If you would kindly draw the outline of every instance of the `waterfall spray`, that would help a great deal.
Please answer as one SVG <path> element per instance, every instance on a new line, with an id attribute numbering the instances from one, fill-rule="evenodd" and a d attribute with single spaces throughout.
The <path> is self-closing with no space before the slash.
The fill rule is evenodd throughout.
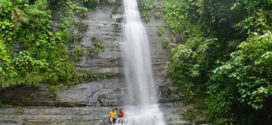
<path id="1" fill-rule="evenodd" d="M 124 30 L 125 41 L 122 47 L 122 52 L 123 56 L 125 77 L 127 88 L 127 93 L 125 99 L 126 104 L 125 111 L 125 119 L 122 123 L 128 125 L 165 125 L 163 114 L 160 110 L 157 101 L 156 93 L 152 71 L 151 56 L 149 47 L 149 43 L 145 28 L 141 20 L 140 15 L 138 9 L 137 0 L 123 0 L 124 4 L 125 13 L 124 14 L 125 19 Z"/>

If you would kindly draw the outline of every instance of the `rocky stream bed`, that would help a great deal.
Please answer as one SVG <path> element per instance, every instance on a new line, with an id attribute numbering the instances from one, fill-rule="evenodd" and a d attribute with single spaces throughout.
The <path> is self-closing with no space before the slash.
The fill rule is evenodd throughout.
<path id="1" fill-rule="evenodd" d="M 55 107 L 33 106 L 28 107 L 24 106 L 23 107 L 19 106 L 17 107 L 4 109 L 0 109 L 0 125 L 109 125 L 107 120 L 109 111 L 114 107 Z M 183 124 L 188 122 L 181 119 L 180 114 L 189 108 L 181 104 L 175 104 L 162 104 L 161 109 L 164 113 L 165 119 L 168 125 L 178 125 Z"/>

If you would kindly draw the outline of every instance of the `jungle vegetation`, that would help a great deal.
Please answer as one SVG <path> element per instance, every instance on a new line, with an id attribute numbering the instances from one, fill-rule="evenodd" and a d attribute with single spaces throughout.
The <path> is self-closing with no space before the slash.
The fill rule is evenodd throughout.
<path id="1" fill-rule="evenodd" d="M 79 14 L 82 16 L 86 15 L 87 9 L 78 5 L 75 1 L 69 0 L 0 0 L 0 52 L 0 89 L 8 88 L 20 85 L 23 85 L 31 87 L 38 87 L 40 83 L 47 83 L 53 85 L 59 84 L 72 85 L 81 81 L 83 76 L 82 73 L 76 71 L 74 65 L 68 62 L 68 51 L 66 45 L 73 41 L 74 37 L 70 30 L 70 25 L 74 20 L 75 14 Z M 57 31 L 53 31 L 52 23 L 54 14 L 53 11 L 58 8 L 63 10 L 63 14 L 58 21 Z"/>
<path id="2" fill-rule="evenodd" d="M 272 44 L 272 0 L 161 0 L 161 5 L 156 7 L 163 16 L 167 26 L 170 30 L 173 37 L 180 36 L 185 36 L 186 39 L 181 41 L 176 40 L 172 48 L 172 56 L 169 65 L 169 73 L 172 78 L 174 83 L 180 87 L 179 93 L 188 101 L 196 103 L 199 110 L 206 116 L 206 120 L 212 124 L 238 124 L 243 125 L 268 124 L 272 124 Z"/>
<path id="3" fill-rule="evenodd" d="M 87 10 L 97 8 L 100 3 L 100 0 L 26 0 L 1 0 L 0 3 L 0 89 L 6 89 L 18 86 L 39 87 L 41 83 L 47 83 L 52 91 L 51 95 L 52 97 L 57 89 L 64 86 L 71 86 L 81 82 L 85 78 L 89 77 L 88 73 L 81 71 L 77 71 L 73 63 L 69 58 L 68 49 L 69 44 L 76 40 L 80 40 L 81 36 L 73 35 L 73 29 L 78 26 L 81 33 L 87 30 L 79 27 L 87 27 L 81 22 L 75 22 L 75 17 L 83 18 L 87 16 Z M 74 46 L 74 61 L 79 61 L 81 56 L 84 54 L 82 46 Z M 95 42 L 100 48 L 103 47 L 103 43 L 95 41 Z M 96 54 L 99 53 L 97 49 Z M 96 78 L 96 75 L 92 76 Z"/>

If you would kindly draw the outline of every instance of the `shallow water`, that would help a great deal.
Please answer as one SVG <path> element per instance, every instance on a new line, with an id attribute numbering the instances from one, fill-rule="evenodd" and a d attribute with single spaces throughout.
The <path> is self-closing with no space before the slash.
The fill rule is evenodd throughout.
<path id="1" fill-rule="evenodd" d="M 0 109 L 0 125 L 109 125 L 108 119 L 110 110 L 115 107 L 39 107 L 17 107 L 5 109 Z M 184 123 L 188 123 L 180 118 L 180 113 L 188 109 L 183 104 L 174 104 L 169 104 L 161 106 L 161 110 L 164 114 L 164 117 L 167 125 L 176 125 Z M 25 112 L 21 113 L 15 113 L 20 109 L 21 109 Z M 126 114 L 128 112 L 125 112 L 125 116 Z"/>
<path id="2" fill-rule="evenodd" d="M 124 108 L 126 112 L 126 115 L 123 120 L 122 118 L 120 121 L 122 122 L 116 122 L 119 123 L 123 123 L 118 125 L 164 125 L 165 123 L 164 119 L 163 114 L 160 109 L 158 104 L 153 104 L 155 105 L 150 105 L 132 106 L 128 106 L 124 107 Z"/>

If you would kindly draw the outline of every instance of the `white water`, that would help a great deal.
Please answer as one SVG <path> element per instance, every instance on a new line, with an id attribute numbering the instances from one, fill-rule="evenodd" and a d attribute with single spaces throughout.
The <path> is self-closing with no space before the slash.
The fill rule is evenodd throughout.
<path id="1" fill-rule="evenodd" d="M 124 31 L 125 39 L 124 46 L 122 46 L 123 61 L 124 61 L 125 76 L 127 87 L 127 93 L 125 98 L 126 106 L 124 111 L 125 113 L 125 119 L 119 119 L 119 124 L 121 120 L 123 124 L 128 125 L 165 125 L 163 114 L 160 110 L 157 101 L 155 88 L 152 71 L 151 59 L 149 47 L 149 43 L 145 28 L 141 21 L 140 16 L 138 9 L 137 0 L 123 0 L 124 3 L 125 15 L 124 14 L 125 20 Z"/>

